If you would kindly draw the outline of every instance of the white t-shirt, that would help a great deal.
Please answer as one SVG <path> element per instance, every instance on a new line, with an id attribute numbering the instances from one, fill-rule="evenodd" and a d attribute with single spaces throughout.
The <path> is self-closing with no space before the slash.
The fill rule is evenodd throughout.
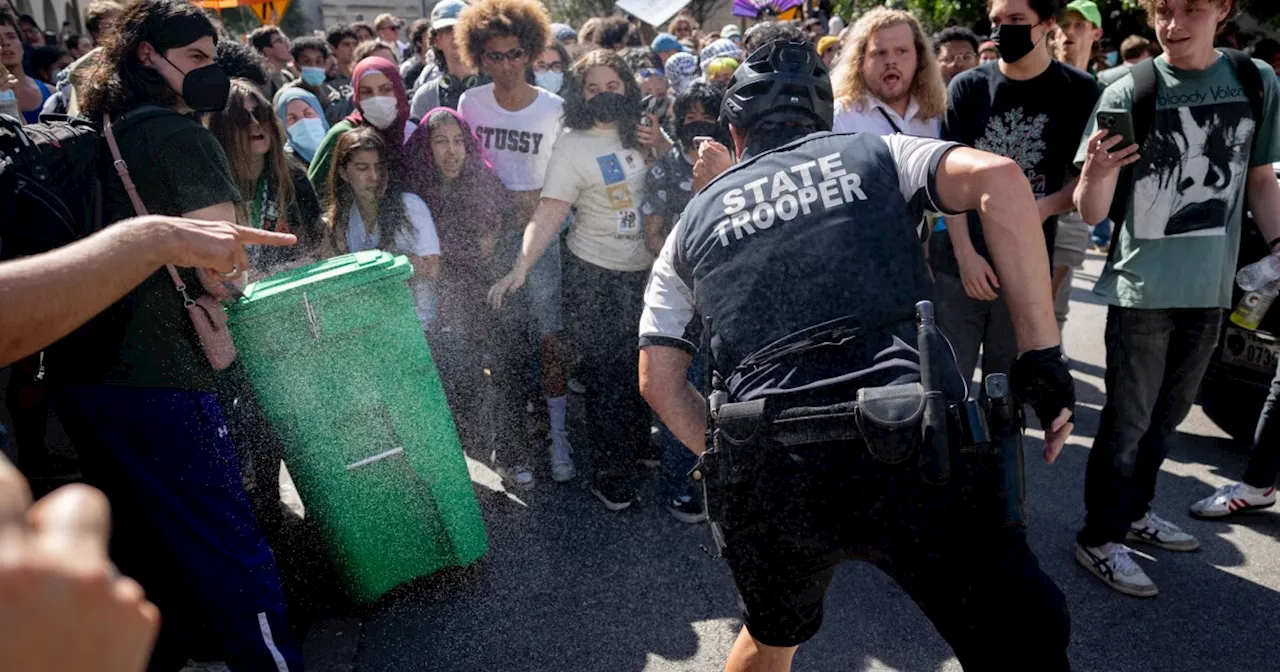
<path id="1" fill-rule="evenodd" d="M 396 254 L 426 257 L 440 254 L 440 245 L 433 217 L 426 203 L 417 195 L 408 192 L 401 194 L 409 226 L 400 230 L 394 245 L 381 248 L 380 231 L 376 226 L 371 233 L 367 232 L 359 208 L 352 207 L 348 218 L 347 243 L 350 252 L 378 249 L 383 249 Z M 436 304 L 433 282 L 428 278 L 415 276 L 408 281 L 414 297 L 415 309 L 425 331 L 434 317 Z"/>
<path id="2" fill-rule="evenodd" d="M 647 168 L 640 151 L 624 149 L 615 130 L 592 130 L 567 132 L 554 146 L 541 196 L 569 202 L 578 208 L 573 225 L 566 238 L 568 249 L 580 259 L 604 268 L 617 271 L 647 271 L 655 258 L 645 246 L 640 210 Z"/>
<path id="3" fill-rule="evenodd" d="M 905 117 L 901 116 L 888 105 L 868 93 L 862 101 L 863 109 L 859 110 L 857 105 L 840 101 L 836 102 L 833 131 L 841 133 L 858 132 L 868 132 L 880 135 L 890 135 L 898 133 L 919 137 L 934 138 L 940 137 L 941 118 L 924 119 L 918 116 L 919 106 L 915 98 L 911 99 Z"/>
<path id="4" fill-rule="evenodd" d="M 494 84 L 490 83 L 467 90 L 460 98 L 457 111 L 470 124 L 478 139 L 482 155 L 494 168 L 505 186 L 512 191 L 530 191 L 542 188 L 553 146 L 561 133 L 563 100 L 558 96 L 540 88 L 534 101 L 524 109 L 514 112 L 504 109 L 497 103 L 494 92 Z"/>

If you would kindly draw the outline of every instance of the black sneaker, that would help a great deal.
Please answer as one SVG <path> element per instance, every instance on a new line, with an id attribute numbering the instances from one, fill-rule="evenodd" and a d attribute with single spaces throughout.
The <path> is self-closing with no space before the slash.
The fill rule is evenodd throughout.
<path id="1" fill-rule="evenodd" d="M 668 501 L 667 508 L 673 517 L 682 522 L 690 524 L 697 524 L 706 521 L 706 516 L 701 499 L 691 495 L 685 494 Z"/>
<path id="2" fill-rule="evenodd" d="M 620 511 L 629 507 L 634 499 L 636 494 L 634 487 L 625 479 L 614 477 L 597 477 L 590 491 L 611 511 Z"/>
<path id="3" fill-rule="evenodd" d="M 659 440 L 658 433 L 659 430 L 655 427 L 651 427 L 651 432 L 650 441 L 644 443 L 637 449 L 637 462 L 647 468 L 654 469 L 661 466 L 661 448 L 657 442 Z"/>

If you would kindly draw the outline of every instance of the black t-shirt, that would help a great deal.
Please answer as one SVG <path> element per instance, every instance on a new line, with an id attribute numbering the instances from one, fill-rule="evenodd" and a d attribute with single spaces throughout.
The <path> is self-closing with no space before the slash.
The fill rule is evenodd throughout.
<path id="1" fill-rule="evenodd" d="M 653 164 L 646 178 L 641 208 L 643 216 L 663 216 L 663 230 L 664 236 L 670 233 L 679 217 L 692 198 L 693 165 L 678 146 L 671 148 L 663 158 Z"/>
<path id="2" fill-rule="evenodd" d="M 710 317 L 712 359 L 734 400 L 784 394 L 791 403 L 830 403 L 851 397 L 851 390 L 920 380 L 914 320 L 915 302 L 933 297 L 932 281 L 920 247 L 921 213 L 941 210 L 935 184 L 937 165 L 954 143 L 902 135 L 818 133 L 743 162 L 730 169 L 693 198 L 653 266 L 640 325 L 640 346 L 662 345 L 696 351 L 691 329 L 698 321 L 694 314 Z M 937 353 L 945 390 L 952 399 L 962 398 L 965 386 L 949 353 Z M 833 335 L 836 326 L 858 328 L 857 335 Z"/>
<path id="3" fill-rule="evenodd" d="M 117 384 L 141 387 L 161 387 L 214 391 L 214 373 L 201 349 L 181 297 L 163 267 L 126 296 L 52 348 L 46 360 L 47 375 L 57 384 Z M 231 177 L 226 156 L 214 136 L 194 119 L 175 113 L 162 113 L 157 116 L 139 117 L 135 123 L 126 122 L 117 135 L 121 153 L 141 198 L 150 213 L 175 216 L 225 202 L 238 202 L 241 197 Z M 102 165 L 104 221 L 115 222 L 135 215 L 123 184 L 108 161 Z M 195 299 L 203 293 L 197 276 L 191 269 L 179 269 L 189 294 Z"/>
<path id="4" fill-rule="evenodd" d="M 1088 74 L 1055 61 L 1040 75 L 1030 80 L 1011 80 L 1000 71 L 997 60 L 959 74 L 949 85 L 949 103 L 942 127 L 942 138 L 1013 159 L 1024 171 L 1037 198 L 1059 191 L 1074 172 L 1073 161 L 1083 132 L 1099 95 L 1095 80 Z M 930 259 L 935 270 L 958 276 L 959 271 L 949 235 L 937 235 L 930 244 Z M 977 252 L 991 262 L 977 213 L 969 212 L 969 236 Z M 1042 223 L 1048 252 L 1052 259 L 1057 218 L 1051 217 Z"/>

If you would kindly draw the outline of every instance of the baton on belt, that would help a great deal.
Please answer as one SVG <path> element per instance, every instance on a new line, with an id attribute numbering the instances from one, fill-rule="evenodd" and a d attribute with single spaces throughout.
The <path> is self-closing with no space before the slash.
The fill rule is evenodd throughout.
<path id="1" fill-rule="evenodd" d="M 943 485 L 948 482 L 950 474 L 950 459 L 946 400 L 940 388 L 935 363 L 934 354 L 938 348 L 939 333 L 936 326 L 933 305 L 927 300 L 916 303 L 917 335 L 921 377 L 921 382 L 926 395 L 922 426 L 923 442 L 920 459 L 922 481 L 934 485 Z"/>

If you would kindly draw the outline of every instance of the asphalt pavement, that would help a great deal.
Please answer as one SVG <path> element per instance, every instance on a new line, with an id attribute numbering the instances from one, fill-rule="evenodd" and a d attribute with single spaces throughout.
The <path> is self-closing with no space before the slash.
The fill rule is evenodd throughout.
<path id="1" fill-rule="evenodd" d="M 646 483 L 639 502 L 624 512 L 610 513 L 591 495 L 582 479 L 555 485 L 544 471 L 535 490 L 509 494 L 490 470 L 472 460 L 472 475 L 490 536 L 490 552 L 474 567 L 448 571 L 399 589 L 364 612 L 327 616 L 313 627 L 306 643 L 309 669 L 322 671 L 546 671 L 655 672 L 720 669 L 740 626 L 738 600 L 726 565 L 703 550 L 712 545 L 707 526 L 681 524 L 664 511 L 654 477 Z M 1029 540 L 1044 568 L 1066 594 L 1072 615 L 1071 658 L 1075 669 L 1100 672 L 1201 671 L 1266 672 L 1280 670 L 1280 510 L 1261 512 L 1223 524 L 1189 519 L 1186 505 L 1241 474 L 1248 456 L 1196 408 L 1178 429 L 1158 487 L 1155 509 L 1201 539 L 1200 551 L 1182 554 L 1153 550 L 1138 560 L 1161 589 L 1159 597 L 1144 600 L 1114 593 L 1074 562 L 1074 534 L 1083 522 L 1082 491 L 1087 455 L 1103 401 L 1105 307 L 1090 292 L 1104 259 L 1092 253 L 1075 279 L 1064 345 L 1073 362 L 1079 401 L 1076 432 L 1055 465 L 1043 464 L 1038 431 L 1028 439 Z M 797 655 L 795 669 L 818 671 L 959 671 L 951 651 L 919 610 L 891 580 L 867 565 L 847 564 L 840 569 L 827 596 L 824 628 Z"/>

